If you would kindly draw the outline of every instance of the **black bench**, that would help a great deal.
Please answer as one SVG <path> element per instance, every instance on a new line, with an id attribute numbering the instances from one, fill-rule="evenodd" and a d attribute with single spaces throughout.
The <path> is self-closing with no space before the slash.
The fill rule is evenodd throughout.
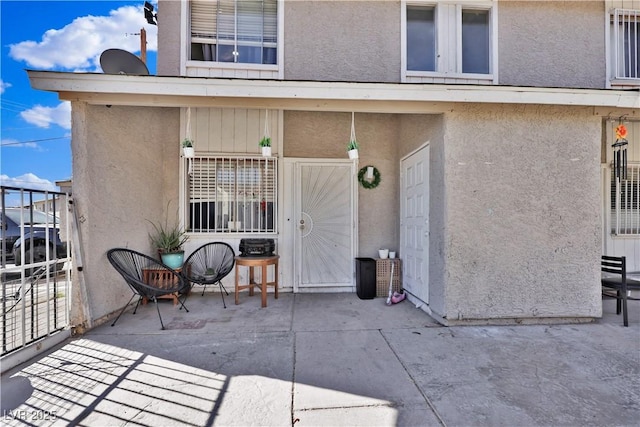
<path id="1" fill-rule="evenodd" d="M 601 263 L 601 272 L 609 274 L 603 274 L 601 281 L 603 287 L 616 290 L 616 297 L 617 301 L 616 308 L 616 314 L 620 314 L 622 308 L 624 326 L 627 327 L 628 325 L 627 295 L 629 290 L 640 290 L 640 280 L 628 279 L 626 268 L 626 257 L 602 256 Z"/>

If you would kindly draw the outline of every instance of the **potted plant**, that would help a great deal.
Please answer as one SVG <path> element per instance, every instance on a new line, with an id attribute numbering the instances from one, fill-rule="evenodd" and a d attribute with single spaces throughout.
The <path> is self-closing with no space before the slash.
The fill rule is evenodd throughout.
<path id="1" fill-rule="evenodd" d="M 260 140 L 259 145 L 261 148 L 262 152 L 262 156 L 266 157 L 270 157 L 271 155 L 271 138 L 267 136 L 265 136 Z"/>
<path id="2" fill-rule="evenodd" d="M 183 246 L 188 239 L 185 230 L 178 225 L 170 226 L 165 221 L 165 224 L 159 224 L 151 223 L 154 228 L 154 232 L 149 234 L 150 242 L 157 250 L 163 264 L 171 268 L 176 269 L 182 266 L 184 259 L 184 253 Z"/>
<path id="3" fill-rule="evenodd" d="M 358 159 L 359 156 L 358 151 L 359 146 L 356 140 L 352 139 L 349 143 L 347 147 L 347 151 L 350 159 Z"/>
<path id="4" fill-rule="evenodd" d="M 185 158 L 190 158 L 194 157 L 194 155 L 193 140 L 189 138 L 184 138 L 181 144 L 183 149 L 183 153 Z"/>

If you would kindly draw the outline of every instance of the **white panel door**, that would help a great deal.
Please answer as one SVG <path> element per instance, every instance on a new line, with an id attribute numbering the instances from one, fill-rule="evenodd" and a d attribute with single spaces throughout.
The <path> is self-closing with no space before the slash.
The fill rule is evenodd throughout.
<path id="1" fill-rule="evenodd" d="M 414 297 L 428 304 L 429 300 L 429 274 L 428 270 L 429 260 L 429 146 L 427 145 L 401 161 L 401 193 L 400 197 L 401 205 L 400 256 L 403 261 L 403 287 Z"/>
<path id="2" fill-rule="evenodd" d="M 354 242 L 354 187 L 353 162 L 347 163 L 299 163 L 297 169 L 297 188 L 296 231 L 297 290 L 353 290 Z"/>

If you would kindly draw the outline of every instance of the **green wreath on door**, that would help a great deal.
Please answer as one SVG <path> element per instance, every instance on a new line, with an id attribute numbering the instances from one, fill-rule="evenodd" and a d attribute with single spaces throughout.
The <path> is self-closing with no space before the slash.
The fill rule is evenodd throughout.
<path id="1" fill-rule="evenodd" d="M 371 165 L 367 165 L 360 169 L 358 173 L 358 180 L 361 185 L 366 189 L 372 189 L 377 187 L 381 181 L 381 177 L 380 173 L 378 169 Z M 373 168 L 373 179 L 370 180 L 366 178 L 367 168 Z"/>

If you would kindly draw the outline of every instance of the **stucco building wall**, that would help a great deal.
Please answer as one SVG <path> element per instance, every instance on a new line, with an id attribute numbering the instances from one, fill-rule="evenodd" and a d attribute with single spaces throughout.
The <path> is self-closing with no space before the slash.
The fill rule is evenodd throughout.
<path id="1" fill-rule="evenodd" d="M 598 261 L 601 252 L 600 210 L 601 193 L 599 173 L 601 119 L 586 108 L 528 106 L 483 106 L 465 105 L 446 115 L 444 151 L 445 155 L 446 238 L 445 258 L 447 302 L 443 316 L 451 322 L 467 319 L 561 317 L 600 317 L 601 311 Z"/>
<path id="2" fill-rule="evenodd" d="M 122 308 L 132 295 L 122 278 L 109 264 L 105 252 L 114 247 L 126 247 L 149 254 L 153 253 L 148 237 L 152 227 L 149 221 L 158 222 L 175 218 L 178 206 L 179 110 L 174 108 L 110 107 L 73 103 L 72 110 L 73 129 L 72 146 L 73 153 L 74 203 L 79 221 L 79 233 L 81 238 L 82 264 L 91 267 L 75 273 L 74 284 L 83 282 L 85 289 L 75 289 L 75 298 L 85 291 L 88 304 L 88 316 L 99 323 L 103 317 Z M 77 321 L 85 315 L 72 308 L 72 318 Z"/>
<path id="3" fill-rule="evenodd" d="M 284 77 L 288 80 L 356 81 L 363 82 L 400 82 L 400 1 L 346 1 L 286 1 L 284 13 L 285 52 Z"/>
<path id="4" fill-rule="evenodd" d="M 156 64 L 156 74 L 160 76 L 175 76 L 180 75 L 180 63 L 181 41 L 180 30 L 181 2 L 172 0 L 167 1 L 163 0 L 158 2 L 158 37 L 157 42 L 158 48 L 158 52 Z"/>
<path id="5" fill-rule="evenodd" d="M 605 8 L 603 1 L 500 1 L 498 10 L 499 64 L 499 84 L 550 87 L 600 88 L 605 87 Z"/>

